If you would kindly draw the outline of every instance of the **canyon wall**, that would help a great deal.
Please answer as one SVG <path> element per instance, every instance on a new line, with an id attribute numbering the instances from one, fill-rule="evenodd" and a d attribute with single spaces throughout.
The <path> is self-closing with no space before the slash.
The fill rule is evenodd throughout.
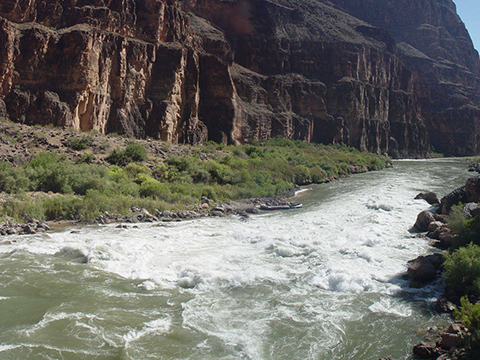
<path id="1" fill-rule="evenodd" d="M 365 150 L 400 157 L 425 156 L 431 149 L 457 155 L 478 153 L 479 115 L 479 58 L 451 0 L 321 0 L 43 0 L 5 0 L 0 5 L 0 105 L 0 116 L 24 123 L 69 127 L 85 131 L 113 132 L 139 137 L 148 136 L 177 143 L 203 143 L 209 140 L 233 144 L 269 139 L 277 135 L 319 143 L 343 143 Z"/>

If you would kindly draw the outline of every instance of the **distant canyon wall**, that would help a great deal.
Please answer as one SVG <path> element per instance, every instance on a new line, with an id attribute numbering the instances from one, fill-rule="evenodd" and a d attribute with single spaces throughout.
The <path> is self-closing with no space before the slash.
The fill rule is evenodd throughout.
<path id="1" fill-rule="evenodd" d="M 267 139 L 279 135 L 289 138 L 322 143 L 344 143 L 363 150 L 399 157 L 425 156 L 433 146 L 437 151 L 458 155 L 478 154 L 480 61 L 451 0 L 182 0 L 45 0 L 5 0 L 0 5 L 0 98 L 0 116 L 24 123 L 63 126 L 86 131 L 113 132 L 139 137 L 150 136 L 175 143 L 203 143 L 209 140 L 235 144 Z"/>

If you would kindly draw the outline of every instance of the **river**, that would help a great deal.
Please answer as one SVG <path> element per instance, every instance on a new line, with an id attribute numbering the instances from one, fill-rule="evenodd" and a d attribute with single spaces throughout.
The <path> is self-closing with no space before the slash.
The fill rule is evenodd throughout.
<path id="1" fill-rule="evenodd" d="M 412 199 L 420 191 L 435 191 L 440 197 L 463 184 L 470 175 L 464 162 L 441 159 L 394 161 L 394 167 L 376 172 L 354 175 L 336 182 L 312 186 L 298 195 L 296 200 L 305 204 L 302 209 L 254 215 L 246 222 L 236 217 L 201 219 L 176 223 L 144 224 L 119 230 L 115 225 L 74 227 L 39 235 L 11 236 L 0 238 L 0 359 L 292 359 L 377 359 L 388 356 L 398 359 L 411 359 L 412 346 L 422 340 L 421 330 L 449 320 L 432 312 L 432 301 L 441 289 L 440 282 L 421 289 L 410 289 L 404 277 L 408 260 L 432 251 L 427 242 L 409 231 L 418 213 L 429 206 L 425 201 Z"/>

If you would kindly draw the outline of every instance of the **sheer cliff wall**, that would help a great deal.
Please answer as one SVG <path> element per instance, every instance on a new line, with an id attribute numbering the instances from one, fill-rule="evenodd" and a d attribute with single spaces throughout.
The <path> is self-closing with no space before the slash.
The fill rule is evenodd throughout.
<path id="1" fill-rule="evenodd" d="M 268 139 L 277 135 L 314 142 L 343 143 L 377 153 L 387 153 L 395 157 L 425 156 L 433 144 L 436 150 L 461 155 L 477 153 L 479 126 L 478 92 L 480 63 L 466 31 L 450 0 L 389 1 L 371 0 L 287 0 L 44 0 L 5 0 L 0 5 L 0 99 L 0 116 L 21 122 L 70 127 L 86 131 L 113 132 L 140 137 L 149 136 L 178 143 L 203 143 L 209 140 L 234 144 Z"/>

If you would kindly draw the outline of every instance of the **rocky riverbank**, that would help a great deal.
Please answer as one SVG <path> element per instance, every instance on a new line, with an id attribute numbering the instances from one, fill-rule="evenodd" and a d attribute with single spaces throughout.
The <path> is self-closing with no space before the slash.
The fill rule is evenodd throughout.
<path id="1" fill-rule="evenodd" d="M 419 235 L 428 239 L 431 245 L 442 250 L 450 249 L 454 245 L 455 237 L 447 221 L 452 212 L 454 206 L 462 204 L 462 212 L 466 219 L 472 219 L 480 214 L 480 176 L 469 178 L 463 187 L 456 189 L 438 201 L 434 193 L 420 194 L 415 199 L 424 199 L 431 205 L 430 209 L 421 212 L 417 217 L 414 227 L 419 231 L 426 234 Z M 447 329 L 437 328 L 429 328 L 425 341 L 415 346 L 412 352 L 417 359 L 434 359 L 441 360 L 467 358 L 465 346 L 472 334 L 466 327 L 459 323 L 453 323 Z M 421 287 L 437 279 L 442 275 L 443 265 L 445 258 L 440 252 L 424 256 L 420 256 L 411 261 L 407 273 L 411 281 L 410 287 Z M 455 289 L 447 287 L 444 294 L 436 303 L 435 310 L 441 313 L 452 313 L 460 304 L 460 299 L 464 294 Z"/>
<path id="2" fill-rule="evenodd" d="M 192 210 L 166 210 L 162 211 L 158 210 L 153 214 L 143 208 L 131 207 L 129 215 L 121 214 L 114 214 L 107 211 L 100 215 L 96 216 L 94 220 L 90 222 L 84 221 L 63 221 L 45 222 L 34 219 L 23 223 L 15 222 L 12 218 L 0 223 L 0 236 L 11 235 L 24 235 L 40 233 L 70 225 L 90 225 L 94 224 L 101 225 L 118 223 L 118 227 L 127 227 L 139 223 L 168 222 L 175 222 L 207 217 L 215 217 L 236 216 L 243 221 L 248 221 L 251 214 L 258 214 L 260 205 L 268 202 L 277 201 L 287 201 L 292 199 L 301 188 L 297 186 L 294 190 L 288 191 L 273 198 L 268 197 L 256 198 L 252 198 L 229 202 L 224 204 L 217 204 L 213 200 L 203 197 L 201 203 L 193 206 Z"/>

